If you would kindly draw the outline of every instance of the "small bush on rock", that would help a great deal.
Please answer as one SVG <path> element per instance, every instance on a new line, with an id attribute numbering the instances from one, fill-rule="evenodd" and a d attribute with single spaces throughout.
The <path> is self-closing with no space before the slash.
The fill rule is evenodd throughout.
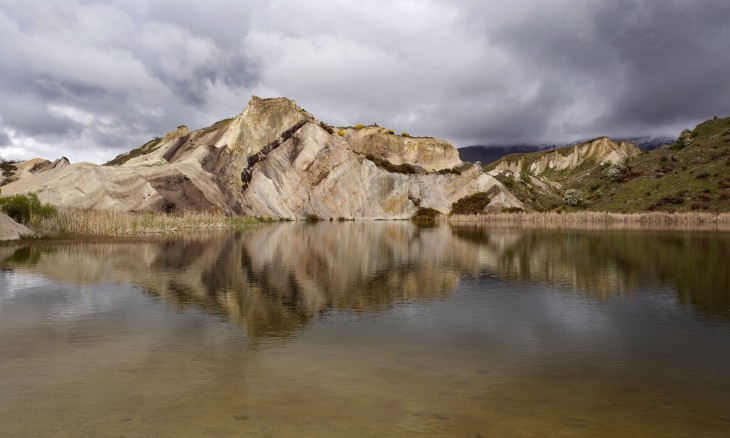
<path id="1" fill-rule="evenodd" d="M 674 145 L 672 147 L 675 149 L 682 149 L 690 145 L 692 141 L 692 136 L 693 138 L 692 132 L 688 128 L 682 131 Z"/>
<path id="2" fill-rule="evenodd" d="M 436 219 L 441 213 L 437 210 L 431 208 L 419 207 L 416 212 L 412 217 L 412 221 L 423 224 L 434 224 L 436 221 Z"/>
<path id="3" fill-rule="evenodd" d="M 625 162 L 621 161 L 616 163 L 612 163 L 605 167 L 602 173 L 604 176 L 614 181 L 619 179 L 623 174 L 626 170 L 626 166 Z"/>
<path id="4" fill-rule="evenodd" d="M 480 192 L 461 198 L 452 204 L 452 214 L 478 214 L 483 213 L 485 209 L 491 200 L 490 196 L 485 192 Z"/>
<path id="5" fill-rule="evenodd" d="M 563 201 L 565 205 L 572 206 L 577 206 L 582 204 L 583 200 L 582 195 L 580 191 L 575 189 L 568 189 L 564 194 Z"/>

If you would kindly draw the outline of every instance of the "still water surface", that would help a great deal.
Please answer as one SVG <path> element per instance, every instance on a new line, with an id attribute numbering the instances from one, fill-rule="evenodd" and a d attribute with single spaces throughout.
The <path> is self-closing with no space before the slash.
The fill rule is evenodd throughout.
<path id="1" fill-rule="evenodd" d="M 529 230 L 457 227 L 418 228 L 406 222 L 351 223 L 276 224 L 245 232 L 190 235 L 145 243 L 84 243 L 39 247 L 0 247 L 0 436 L 212 436 L 424 436 L 505 437 L 538 436 L 571 437 L 597 436 L 720 437 L 730 433 L 730 232 Z"/>

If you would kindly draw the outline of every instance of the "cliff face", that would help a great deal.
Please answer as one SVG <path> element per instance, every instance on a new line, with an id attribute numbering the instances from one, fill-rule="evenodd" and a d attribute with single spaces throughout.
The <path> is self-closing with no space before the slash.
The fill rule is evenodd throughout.
<path id="1" fill-rule="evenodd" d="M 449 169 L 462 164 L 458 152 L 452 145 L 445 141 L 426 137 L 408 137 L 392 134 L 386 129 L 375 126 L 359 128 L 346 128 L 341 130 L 349 146 L 352 150 L 361 154 L 372 155 L 389 161 L 394 164 L 411 163 L 416 163 L 428 171 L 435 171 L 445 169 Z"/>
<path id="2" fill-rule="evenodd" d="M 220 121 L 209 127 L 191 132 L 184 126 L 116 158 L 104 166 L 82 163 L 50 170 L 2 187 L 5 194 L 35 191 L 42 201 L 75 208 L 150 211 L 219 211 L 231 214 L 243 213 L 266 217 L 299 219 L 313 215 L 325 218 L 409 218 L 419 206 L 434 208 L 444 213 L 448 212 L 453 201 L 470 194 L 489 191 L 494 197 L 492 208 L 522 207 L 521 202 L 507 191 L 501 183 L 475 166 L 463 166 L 454 147 L 446 142 L 433 139 L 396 136 L 378 127 L 330 129 L 287 98 L 263 99 L 253 97 L 244 111 L 235 118 Z"/>
<path id="3" fill-rule="evenodd" d="M 641 152 L 634 144 L 626 142 L 614 142 L 605 136 L 591 141 L 560 149 L 549 151 L 509 155 L 504 157 L 491 166 L 489 174 L 495 175 L 505 171 L 515 173 L 519 176 L 524 170 L 533 175 L 539 176 L 551 170 L 556 171 L 568 171 L 577 169 L 582 166 L 590 168 L 610 162 L 617 163 L 628 157 L 638 156 Z"/>
<path id="4" fill-rule="evenodd" d="M 0 186 L 40 173 L 50 170 L 64 167 L 70 165 L 69 161 L 65 156 L 52 162 L 46 159 L 40 158 L 35 158 L 30 160 L 19 162 L 3 162 L 0 166 Z"/>
<path id="5" fill-rule="evenodd" d="M 634 144 L 627 142 L 615 142 L 606 137 L 601 137 L 594 140 L 559 149 L 508 155 L 487 166 L 484 171 L 510 186 L 511 192 L 521 200 L 527 208 L 540 211 L 553 209 L 563 205 L 563 193 L 569 188 L 581 189 L 585 186 L 594 185 L 597 178 L 601 176 L 604 164 L 623 162 L 630 158 L 638 156 L 641 152 Z"/>

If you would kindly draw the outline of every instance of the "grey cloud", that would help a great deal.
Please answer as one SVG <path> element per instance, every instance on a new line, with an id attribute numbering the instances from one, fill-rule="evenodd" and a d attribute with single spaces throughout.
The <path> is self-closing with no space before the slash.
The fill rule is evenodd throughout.
<path id="1" fill-rule="evenodd" d="M 25 150 L 26 158 L 48 152 L 46 145 L 57 145 L 58 155 L 68 155 L 77 161 L 86 157 L 85 150 L 95 151 L 93 155 L 111 157 L 182 123 L 198 126 L 208 120 L 210 114 L 242 110 L 243 103 L 231 108 L 219 87 L 226 87 L 230 93 L 251 94 L 244 88 L 255 80 L 255 73 L 245 65 L 240 49 L 244 37 L 234 38 L 231 31 L 220 33 L 222 40 L 211 36 L 215 26 L 223 23 L 209 23 L 211 35 L 194 28 L 192 15 L 179 22 L 175 22 L 175 11 L 187 9 L 177 1 L 166 16 L 156 17 L 143 2 L 108 4 L 90 1 L 73 1 L 63 2 L 42 0 L 28 5 L 19 1 L 4 2 L 0 9 L 0 24 L 5 38 L 0 43 L 0 58 L 15 60 L 0 69 L 0 114 L 6 126 L 18 135 L 13 151 Z M 74 145 L 73 151 L 62 150 L 69 144 Z"/>
<path id="2" fill-rule="evenodd" d="M 7 0 L 0 5 L 0 59 L 13 60 L 0 66 L 0 113 L 5 129 L 15 131 L 13 150 L 32 155 L 58 150 L 57 154 L 110 158 L 182 123 L 195 128 L 241 112 L 251 94 L 290 97 L 321 119 L 340 125 L 375 122 L 399 131 L 447 138 L 459 146 L 470 144 L 557 143 L 599 135 L 671 135 L 712 115 L 730 115 L 730 88 L 723 86 L 730 62 L 725 50 L 730 37 L 730 4 L 723 0 L 620 0 L 612 3 L 595 0 L 426 1 L 374 0 L 353 4 L 331 0 L 304 2 L 277 0 L 255 3 L 220 0 L 205 2 L 158 0 L 109 1 Z M 72 153 L 62 149 L 73 144 Z"/>
<path id="3" fill-rule="evenodd" d="M 710 117 L 715 114 L 727 115 L 730 98 L 730 88 L 724 85 L 730 65 L 727 47 L 730 40 L 730 4 L 721 0 L 712 0 L 673 2 L 629 2 L 624 0 L 604 9 L 598 20 L 599 29 L 607 33 L 608 29 L 617 27 L 622 31 L 614 34 L 611 43 L 625 71 L 625 85 L 616 96 L 611 112 L 600 122 L 613 124 L 617 127 L 632 124 L 647 128 L 664 124 L 681 123 Z"/>

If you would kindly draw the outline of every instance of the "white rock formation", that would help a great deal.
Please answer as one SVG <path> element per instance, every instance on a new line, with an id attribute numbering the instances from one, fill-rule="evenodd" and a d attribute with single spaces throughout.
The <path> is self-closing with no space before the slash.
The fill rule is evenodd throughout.
<path id="1" fill-rule="evenodd" d="M 57 168 L 65 167 L 71 164 L 65 156 L 52 162 L 42 158 L 36 158 L 26 161 L 11 163 L 4 163 L 0 164 L 0 186 L 40 173 Z"/>
<path id="2" fill-rule="evenodd" d="M 539 176 L 550 170 L 557 171 L 575 169 L 589 161 L 594 166 L 612 162 L 616 163 L 628 157 L 638 156 L 641 152 L 633 143 L 625 142 L 614 142 L 605 136 L 590 141 L 551 151 L 523 154 L 508 155 L 497 161 L 488 173 L 493 176 L 505 171 L 511 172 L 519 177 L 523 171 L 527 170 L 530 174 Z"/>
<path id="3" fill-rule="evenodd" d="M 244 111 L 235 118 L 221 121 L 210 127 L 191 132 L 184 126 L 117 158 L 104 166 L 85 163 L 57 167 L 22 179 L 3 187 L 3 194 L 37 192 L 41 200 L 62 207 L 135 211 L 218 211 L 230 214 L 244 213 L 263 217 L 302 219 L 312 215 L 327 218 L 409 218 L 420 205 L 448 213 L 451 203 L 464 196 L 478 192 L 488 192 L 494 197 L 489 209 L 522 207 L 522 203 L 492 177 L 483 173 L 478 166 L 464 166 L 453 146 L 441 140 L 396 136 L 379 127 L 330 129 L 287 98 L 263 99 L 253 97 Z"/>
<path id="4" fill-rule="evenodd" d="M 23 225 L 16 222 L 11 218 L 0 211 L 0 241 L 7 240 L 16 240 L 23 236 L 26 236 L 35 234 L 34 232 Z"/>

